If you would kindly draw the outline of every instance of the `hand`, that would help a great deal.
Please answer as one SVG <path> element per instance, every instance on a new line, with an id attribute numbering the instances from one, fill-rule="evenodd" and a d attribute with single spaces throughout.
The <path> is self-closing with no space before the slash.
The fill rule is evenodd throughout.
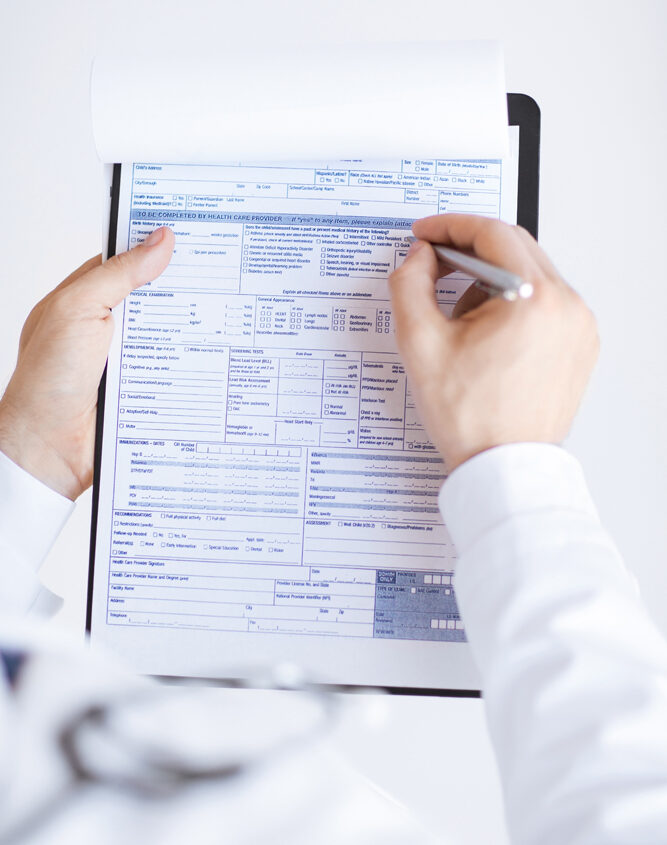
<path id="1" fill-rule="evenodd" d="M 405 261 L 390 277 L 397 340 L 415 400 L 427 432 L 440 452 L 449 471 L 480 452 L 502 444 L 525 441 L 560 443 L 568 432 L 597 357 L 599 343 L 594 318 L 579 296 L 565 283 L 536 242 L 524 229 L 486 218 L 453 214 L 421 219 L 413 225 L 414 236 L 424 239 L 414 243 Z M 439 263 L 428 241 L 442 243 L 473 253 L 482 259 L 510 270 L 535 286 L 531 299 L 508 302 L 500 298 L 488 299 L 456 319 L 447 319 L 436 303 L 435 281 L 452 270 Z"/>
<path id="2" fill-rule="evenodd" d="M 17 366 L 0 404 L 0 451 L 43 483 L 72 500 L 78 497 L 92 482 L 97 393 L 113 332 L 112 308 L 118 304 L 133 290 L 160 275 L 169 263 L 174 245 L 174 235 L 169 228 L 159 228 L 144 243 L 103 263 L 99 256 L 88 261 L 37 304 L 28 317 L 21 334 Z"/>

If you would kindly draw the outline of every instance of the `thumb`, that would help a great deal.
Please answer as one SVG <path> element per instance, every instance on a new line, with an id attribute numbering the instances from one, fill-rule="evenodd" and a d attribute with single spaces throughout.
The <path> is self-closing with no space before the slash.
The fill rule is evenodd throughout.
<path id="1" fill-rule="evenodd" d="M 428 324 L 442 331 L 447 329 L 448 321 L 439 308 L 436 297 L 435 283 L 440 274 L 436 255 L 429 243 L 425 241 L 414 241 L 403 264 L 390 275 L 389 280 L 393 309 L 394 323 L 399 334 L 417 332 Z"/>
<path id="2" fill-rule="evenodd" d="M 116 306 L 134 290 L 159 276 L 168 265 L 173 253 L 175 238 L 172 230 L 167 227 L 160 227 L 152 232 L 145 241 L 126 252 L 115 255 L 99 266 L 82 276 L 73 283 L 87 287 L 90 292 L 94 291 L 95 297 L 99 303 L 110 309 Z"/>

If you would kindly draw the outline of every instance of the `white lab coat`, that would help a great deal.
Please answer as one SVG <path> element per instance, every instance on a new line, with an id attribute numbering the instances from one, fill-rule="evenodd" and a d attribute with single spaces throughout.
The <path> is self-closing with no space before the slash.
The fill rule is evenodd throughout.
<path id="1" fill-rule="evenodd" d="M 512 841 L 533 844 L 667 843 L 667 645 L 640 605 L 634 582 L 600 523 L 577 462 L 557 446 L 518 444 L 490 450 L 465 463 L 444 483 L 439 502 L 459 554 L 455 587 L 467 634 L 481 673 L 491 735 L 500 768 Z M 34 832 L 31 842 L 140 842 L 329 843 L 424 843 L 432 841 L 406 813 L 359 778 L 327 747 L 325 738 L 317 738 L 234 782 L 191 788 L 177 798 L 150 802 L 100 787 L 81 792 Z M 0 819 L 33 805 L 66 777 L 61 760 L 49 744 L 55 722 L 88 698 L 115 696 L 119 689 L 145 683 L 100 658 L 29 641 L 40 637 L 16 621 L 17 614 L 54 607 L 54 600 L 40 586 L 36 571 L 72 506 L 0 456 L 0 580 L 5 623 L 0 646 L 26 647 L 42 655 L 28 664 L 17 693 L 5 686 L 0 695 Z M 218 713 L 188 717 L 205 704 L 191 702 L 171 711 L 172 731 L 189 722 L 208 731 Z M 290 717 L 270 707 L 277 731 L 289 729 Z M 184 731 L 183 743 L 198 744 L 197 732 Z M 170 729 L 156 719 L 155 732 Z"/>

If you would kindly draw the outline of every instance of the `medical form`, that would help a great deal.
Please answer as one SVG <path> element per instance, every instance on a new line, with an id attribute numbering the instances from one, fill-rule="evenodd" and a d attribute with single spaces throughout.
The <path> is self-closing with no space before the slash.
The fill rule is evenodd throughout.
<path id="1" fill-rule="evenodd" d="M 406 159 L 204 165 L 133 163 L 121 167 L 116 251 L 133 247 L 160 225 L 172 226 L 177 244 L 170 265 L 159 278 L 132 293 L 115 311 L 116 329 L 107 372 L 95 561 L 90 624 L 92 638 L 129 657 L 141 672 L 171 675 L 236 675 L 250 667 L 284 660 L 304 667 L 319 680 L 380 685 L 435 685 L 431 665 L 465 667 L 469 658 L 452 583 L 454 550 L 438 510 L 437 497 L 444 475 L 443 464 L 422 427 L 395 343 L 387 275 L 405 258 L 412 221 L 432 213 L 463 212 L 516 219 L 517 160 L 427 160 Z M 456 273 L 438 282 L 438 299 L 446 311 L 470 282 Z"/>

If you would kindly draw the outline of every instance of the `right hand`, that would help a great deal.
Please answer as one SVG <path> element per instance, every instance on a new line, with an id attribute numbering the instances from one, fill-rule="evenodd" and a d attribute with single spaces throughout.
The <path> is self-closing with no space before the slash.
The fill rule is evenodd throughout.
<path id="1" fill-rule="evenodd" d="M 496 220 L 464 214 L 450 214 L 417 220 L 412 229 L 417 239 L 403 264 L 389 277 L 398 346 L 403 358 L 412 391 L 426 429 L 450 472 L 469 458 L 492 447 L 515 442 L 560 443 L 568 432 L 597 357 L 599 345 L 594 317 L 577 294 L 564 281 L 528 231 Z M 532 298 L 510 302 L 492 297 L 456 319 L 449 319 L 440 311 L 435 294 L 435 281 L 451 270 L 440 264 L 428 241 L 466 250 L 491 263 L 506 268 L 534 285 Z"/>

